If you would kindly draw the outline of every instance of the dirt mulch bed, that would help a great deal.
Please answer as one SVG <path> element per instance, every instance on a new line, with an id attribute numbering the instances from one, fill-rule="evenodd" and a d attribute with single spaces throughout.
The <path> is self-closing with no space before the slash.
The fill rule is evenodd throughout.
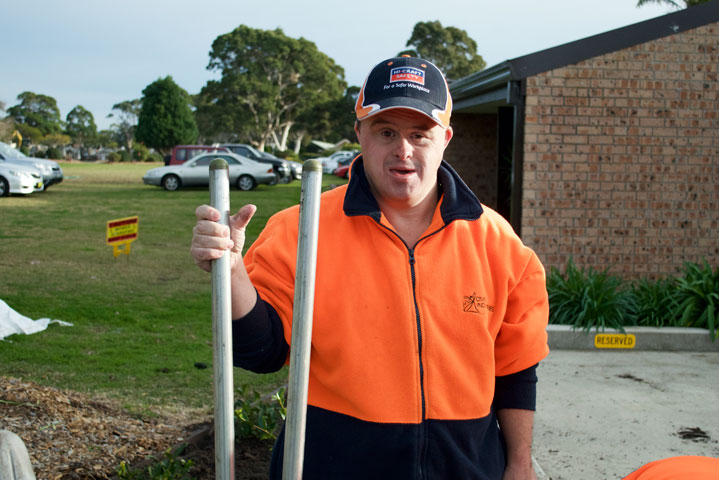
<path id="1" fill-rule="evenodd" d="M 106 402 L 98 402 L 82 394 L 42 386 L 15 378 L 0 377 L 0 428 L 14 432 L 22 439 L 29 451 L 33 467 L 38 480 L 90 479 L 95 480 L 113 478 L 121 462 L 125 461 L 133 468 L 145 468 L 163 458 L 163 453 L 169 448 L 175 449 L 182 444 L 186 445 L 181 458 L 190 459 L 195 463 L 190 475 L 200 480 L 214 478 L 214 445 L 211 422 L 198 423 L 189 419 L 142 419 L 131 416 L 121 409 Z M 271 442 L 248 439 L 238 441 L 235 446 L 235 479 L 259 479 L 268 477 Z"/>

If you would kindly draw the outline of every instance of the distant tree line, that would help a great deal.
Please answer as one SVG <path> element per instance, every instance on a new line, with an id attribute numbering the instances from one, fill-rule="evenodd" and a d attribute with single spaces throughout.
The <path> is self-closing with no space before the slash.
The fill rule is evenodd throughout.
<path id="1" fill-rule="evenodd" d="M 142 98 L 117 102 L 108 116 L 115 121 L 109 130 L 98 131 L 93 114 L 79 104 L 62 119 L 55 98 L 28 91 L 17 96 L 18 103 L 8 108 L 0 102 L 0 111 L 6 111 L 7 116 L 0 120 L 0 140 L 9 140 L 13 132 L 19 133 L 26 142 L 55 147 L 74 145 L 78 147 L 117 146 L 128 152 L 151 148 L 164 155 L 176 144 L 224 142 L 245 142 L 262 149 L 271 144 L 276 150 L 297 153 L 314 138 L 333 142 L 353 138 L 354 106 L 359 90 L 359 86 L 347 86 L 342 68 L 307 39 L 287 37 L 281 29 L 263 30 L 241 25 L 232 31 L 217 37 L 212 43 L 207 70 L 219 74 L 219 79 L 208 81 L 198 94 L 191 95 L 174 82 L 171 76 L 155 80 L 142 91 Z M 409 49 L 397 53 L 420 56 L 434 63 L 447 74 L 449 81 L 485 68 L 485 62 L 477 52 L 476 42 L 463 30 L 451 26 L 443 27 L 439 21 L 417 22 L 406 45 Z"/>

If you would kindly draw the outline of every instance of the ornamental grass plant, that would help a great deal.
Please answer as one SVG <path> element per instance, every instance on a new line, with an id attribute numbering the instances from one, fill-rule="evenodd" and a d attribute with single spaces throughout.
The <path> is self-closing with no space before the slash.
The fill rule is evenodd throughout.
<path id="1" fill-rule="evenodd" d="M 674 327 L 679 326 L 679 322 L 675 312 L 676 308 L 676 303 L 674 299 L 674 294 L 676 290 L 677 280 L 673 278 L 663 278 L 654 280 L 642 278 L 632 284 L 632 291 L 637 299 L 637 323 L 639 326 L 658 327 Z"/>
<path id="2" fill-rule="evenodd" d="M 670 327 L 685 327 L 704 328 L 709 331 L 712 340 L 719 338 L 719 269 L 713 269 L 705 259 L 702 265 L 687 262 L 684 267 L 683 274 L 675 278 L 670 277 L 654 280 L 643 278 L 630 283 L 608 273 L 608 269 L 597 271 L 591 268 L 578 268 L 570 257 L 564 273 L 552 266 L 547 277 L 547 286 L 550 308 L 549 324 L 569 325 L 588 332 L 592 329 L 601 330 L 608 328 L 624 332 L 625 326 Z"/>
<path id="3" fill-rule="evenodd" d="M 707 328 L 713 340 L 719 338 L 719 268 L 713 270 L 706 260 L 701 265 L 690 263 L 685 263 L 684 270 L 684 276 L 677 279 L 676 285 L 674 314 L 679 318 L 679 325 L 687 327 Z"/>
<path id="4" fill-rule="evenodd" d="M 636 324 L 637 300 L 631 289 L 623 288 L 622 279 L 609 273 L 608 269 L 597 271 L 590 267 L 590 269 L 578 268 L 570 257 L 564 275 L 553 266 L 547 278 L 547 285 L 550 309 L 550 324 L 572 325 L 576 329 L 581 329 L 588 332 L 593 328 L 603 331 L 607 328 L 614 329 L 624 332 L 624 326 Z"/>

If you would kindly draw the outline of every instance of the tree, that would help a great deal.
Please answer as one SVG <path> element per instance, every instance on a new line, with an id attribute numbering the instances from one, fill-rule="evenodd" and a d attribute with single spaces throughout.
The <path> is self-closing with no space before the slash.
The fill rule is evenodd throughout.
<path id="1" fill-rule="evenodd" d="M 286 36 L 281 29 L 269 30 L 255 29 L 242 25 L 231 32 L 217 37 L 212 45 L 208 70 L 220 72 L 220 80 L 208 82 L 201 92 L 198 107 L 199 124 L 211 131 L 202 133 L 208 136 L 226 136 L 235 135 L 247 139 L 262 150 L 273 134 L 277 139 L 279 149 L 284 150 L 292 128 L 303 113 L 317 105 L 341 97 L 346 87 L 343 69 L 329 57 L 318 50 L 314 43 L 303 38 L 295 39 Z"/>
<path id="2" fill-rule="evenodd" d="M 20 94 L 17 98 L 21 103 L 8 109 L 9 115 L 14 119 L 16 123 L 26 125 L 39 130 L 42 135 L 62 132 L 62 122 L 59 109 L 55 99 L 48 96 L 27 91 Z"/>
<path id="3" fill-rule="evenodd" d="M 110 113 L 107 118 L 117 117 L 119 121 L 111 125 L 116 141 L 120 144 L 124 146 L 127 151 L 131 151 L 141 105 L 141 99 L 135 99 L 133 100 L 127 100 L 114 105 L 111 110 L 118 113 Z"/>
<path id="4" fill-rule="evenodd" d="M 681 9 L 683 3 L 684 7 L 682 8 L 689 8 L 712 0 L 682 0 L 681 2 L 677 2 L 672 0 L 638 0 L 637 7 L 640 7 L 652 3 L 667 4 L 672 6 L 677 9 Z"/>
<path id="5" fill-rule="evenodd" d="M 198 129 L 190 105 L 190 98 L 187 92 L 176 84 L 170 75 L 152 83 L 143 90 L 142 104 L 135 133 L 136 140 L 143 143 L 148 147 L 156 149 L 164 155 L 169 154 L 174 145 L 183 144 L 192 144 L 196 142 L 198 137 Z"/>
<path id="6" fill-rule="evenodd" d="M 14 128 L 13 121 L 11 117 L 6 117 L 4 118 L 0 118 L 0 141 L 10 142 L 12 135 Z M 6 104 L 2 101 L 0 101 L 0 113 L 5 112 Z"/>
<path id="7" fill-rule="evenodd" d="M 73 140 L 76 144 L 84 145 L 89 142 L 94 142 L 97 137 L 97 128 L 92 113 L 87 110 L 81 105 L 76 105 L 68 114 L 66 118 L 66 132 Z"/>
<path id="8" fill-rule="evenodd" d="M 481 56 L 477 54 L 477 44 L 464 30 L 449 26 L 444 28 L 438 20 L 431 22 L 419 22 L 415 25 L 411 36 L 406 45 L 413 48 L 403 51 L 397 55 L 409 55 L 419 57 L 430 61 L 443 71 L 447 79 L 458 79 L 486 68 L 486 63 Z"/>

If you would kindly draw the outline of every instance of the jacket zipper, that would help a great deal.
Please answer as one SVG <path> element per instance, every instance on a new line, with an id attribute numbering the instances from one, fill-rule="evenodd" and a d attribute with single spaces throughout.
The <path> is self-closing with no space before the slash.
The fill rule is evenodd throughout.
<path id="1" fill-rule="evenodd" d="M 414 306 L 417 331 L 418 347 L 419 372 L 421 400 L 421 420 L 418 433 L 418 460 L 417 469 L 418 479 L 423 479 L 423 466 L 427 446 L 425 421 L 426 417 L 426 407 L 424 377 L 423 346 L 423 338 L 418 304 L 416 294 L 416 285 L 415 266 L 416 260 L 414 254 L 414 248 L 408 248 Z"/>
<path id="2" fill-rule="evenodd" d="M 409 253 L 409 260 L 415 317 L 417 331 L 420 386 L 421 406 L 421 420 L 419 426 L 417 456 L 418 454 L 417 475 L 418 480 L 424 478 L 423 465 L 427 455 L 428 442 L 426 438 L 427 434 L 425 423 L 426 417 L 426 406 L 424 378 L 423 341 L 420 316 L 416 293 L 416 282 L 415 267 L 416 259 L 414 255 L 415 249 L 420 242 L 444 229 L 445 226 L 419 239 L 411 249 L 404 240 L 394 231 L 390 228 L 378 222 L 378 224 L 399 238 Z"/>

